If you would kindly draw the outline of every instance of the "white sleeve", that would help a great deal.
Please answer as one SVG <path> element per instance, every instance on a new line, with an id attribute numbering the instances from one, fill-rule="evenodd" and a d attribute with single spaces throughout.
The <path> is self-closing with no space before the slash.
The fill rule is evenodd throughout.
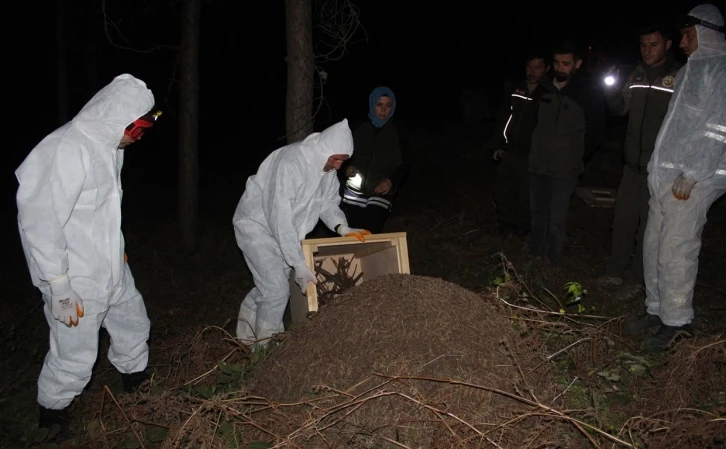
<path id="1" fill-rule="evenodd" d="M 293 208 L 297 188 L 294 180 L 300 176 L 299 172 L 293 167 L 283 161 L 277 160 L 271 168 L 265 185 L 262 190 L 262 208 L 273 237 L 278 243 L 286 263 L 292 267 L 303 265 L 305 262 L 300 239 L 294 225 Z"/>
<path id="2" fill-rule="evenodd" d="M 41 152 L 26 161 L 27 165 L 18 171 L 19 186 L 17 194 L 18 220 L 26 241 L 27 251 L 39 268 L 41 280 L 50 281 L 65 274 L 68 270 L 67 242 L 64 231 L 80 195 L 86 178 L 86 171 L 81 154 L 81 149 L 77 146 L 71 146 L 62 142 L 51 155 L 52 161 L 38 160 L 44 156 Z"/>
<path id="3" fill-rule="evenodd" d="M 726 151 L 726 77 L 718 74 L 712 77 L 708 90 L 707 101 L 703 108 L 701 120 L 693 130 L 684 151 L 684 175 L 699 182 L 714 175 L 719 166 L 719 162 Z M 687 132 L 685 125 L 682 131 Z"/>

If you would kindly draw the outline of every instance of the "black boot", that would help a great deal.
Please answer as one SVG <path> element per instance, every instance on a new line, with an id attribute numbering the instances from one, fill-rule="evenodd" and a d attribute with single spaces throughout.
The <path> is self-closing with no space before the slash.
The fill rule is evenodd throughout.
<path id="1" fill-rule="evenodd" d="M 658 316 L 649 314 L 647 312 L 636 318 L 630 319 L 624 321 L 622 326 L 624 331 L 630 333 L 634 333 L 643 332 L 656 327 L 662 326 L 662 322 Z"/>
<path id="2" fill-rule="evenodd" d="M 663 325 L 655 334 L 647 338 L 645 342 L 644 349 L 650 352 L 662 351 L 666 349 L 679 338 L 676 337 L 689 338 L 693 337 L 690 325 L 679 326 L 679 327 Z"/>
<path id="3" fill-rule="evenodd" d="M 133 373 L 121 373 L 123 389 L 126 393 L 133 393 L 137 391 L 141 384 L 149 378 L 149 375 L 144 371 Z"/>
<path id="4" fill-rule="evenodd" d="M 54 410 L 39 406 L 39 416 L 38 427 L 42 429 L 49 429 L 48 441 L 59 444 L 72 438 L 70 431 L 70 418 L 67 409 Z"/>

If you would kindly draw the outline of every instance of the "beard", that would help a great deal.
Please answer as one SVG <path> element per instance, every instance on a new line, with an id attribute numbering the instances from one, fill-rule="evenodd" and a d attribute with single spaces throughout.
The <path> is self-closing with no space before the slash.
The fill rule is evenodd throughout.
<path id="1" fill-rule="evenodd" d="M 555 79 L 559 82 L 564 82 L 569 80 L 570 76 L 570 75 L 563 72 L 555 72 Z"/>

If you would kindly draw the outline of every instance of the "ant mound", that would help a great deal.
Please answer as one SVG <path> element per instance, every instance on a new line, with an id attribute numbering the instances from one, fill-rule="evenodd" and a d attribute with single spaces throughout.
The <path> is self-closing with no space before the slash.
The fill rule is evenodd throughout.
<path id="1" fill-rule="evenodd" d="M 489 299 L 456 285 L 437 278 L 400 274 L 390 274 L 377 277 L 350 289 L 325 306 L 311 319 L 293 330 L 272 350 L 250 385 L 249 393 L 272 405 L 262 407 L 252 415 L 261 437 L 275 436 L 276 443 L 291 447 L 415 447 L 420 448 L 465 447 L 521 447 L 544 441 L 549 435 L 568 447 L 578 447 L 579 433 L 553 410 L 539 402 L 540 395 L 547 404 L 561 389 L 541 364 L 544 357 L 532 342 L 525 342 L 499 306 Z"/>

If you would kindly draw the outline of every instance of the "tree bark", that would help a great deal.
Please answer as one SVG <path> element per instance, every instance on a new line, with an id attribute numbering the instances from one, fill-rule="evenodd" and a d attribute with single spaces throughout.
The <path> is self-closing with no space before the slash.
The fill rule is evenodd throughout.
<path id="1" fill-rule="evenodd" d="M 286 20 L 287 74 L 286 111 L 286 128 L 287 142 L 292 143 L 303 139 L 313 132 L 313 106 L 314 72 L 315 68 L 312 29 L 312 0 L 285 0 Z"/>
<path id="2" fill-rule="evenodd" d="M 199 194 L 198 137 L 198 128 L 199 46 L 201 7 L 201 0 L 184 0 L 182 8 L 180 55 L 180 124 L 179 147 L 178 188 L 178 215 L 180 226 L 182 249 L 188 253 L 194 251 L 197 246 Z"/>
<path id="3" fill-rule="evenodd" d="M 68 120 L 68 86 L 67 63 L 67 44 L 65 36 L 65 15 L 64 6 L 65 0 L 56 0 L 56 24 L 55 28 L 56 48 L 56 66 L 57 98 L 57 107 L 58 117 L 60 124 L 65 124 Z"/>

